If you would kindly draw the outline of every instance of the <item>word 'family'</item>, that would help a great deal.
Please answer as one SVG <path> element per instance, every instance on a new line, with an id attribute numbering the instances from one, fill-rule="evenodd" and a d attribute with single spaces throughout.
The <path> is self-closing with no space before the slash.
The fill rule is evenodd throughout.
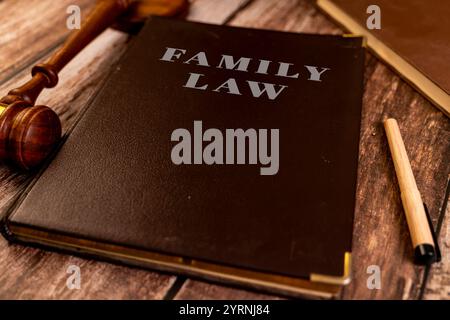
<path id="1" fill-rule="evenodd" d="M 237 59 L 230 55 L 222 54 L 218 63 L 213 66 L 210 61 L 205 52 L 201 51 L 184 59 L 181 57 L 187 54 L 187 50 L 169 47 L 167 47 L 165 52 L 160 59 L 162 61 L 173 62 L 182 60 L 183 64 L 191 64 L 206 67 L 214 67 L 218 69 L 234 70 L 244 72 L 253 72 L 256 74 L 267 75 L 271 73 L 278 77 L 286 79 L 299 79 L 301 72 L 296 72 L 291 70 L 294 65 L 292 63 L 282 62 L 275 63 L 269 60 L 259 59 L 256 60 L 248 57 L 240 57 Z M 183 87 L 200 90 L 205 90 L 209 89 L 215 92 L 221 92 L 234 95 L 242 95 L 245 90 L 255 98 L 259 98 L 266 95 L 269 100 L 275 100 L 288 86 L 284 84 L 277 84 L 247 80 L 246 84 L 238 83 L 235 78 L 229 78 L 222 82 L 214 84 L 212 89 L 207 81 L 208 78 L 206 74 L 189 72 L 187 80 Z M 321 82 L 330 68 L 304 65 L 302 70 L 307 81 Z"/>

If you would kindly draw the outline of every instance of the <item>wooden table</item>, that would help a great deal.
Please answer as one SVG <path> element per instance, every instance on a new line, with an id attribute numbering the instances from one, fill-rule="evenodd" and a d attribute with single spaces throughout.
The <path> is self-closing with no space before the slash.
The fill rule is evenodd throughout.
<path id="1" fill-rule="evenodd" d="M 450 165 L 450 121 L 446 117 L 386 66 L 369 53 L 366 64 L 359 172 L 353 251 L 353 282 L 343 290 L 341 297 L 345 299 L 450 299 L 450 212 L 447 206 Z M 0 238 L 0 298 L 89 299 L 264 299 L 282 298 L 260 293 L 208 283 L 174 275 L 127 267 L 11 244 Z M 33 64 L 46 59 L 65 39 L 69 31 L 66 27 L 66 8 L 73 4 L 80 5 L 83 17 L 92 5 L 92 0 L 0 0 L 0 91 L 2 95 L 28 78 Z M 339 34 L 342 30 L 306 0 L 193 0 L 186 19 L 219 24 L 312 33 Z M 381 122 L 387 116 L 398 118 L 419 188 L 432 216 L 433 222 L 438 230 L 444 260 L 430 269 L 414 266 L 411 260 L 412 250 L 407 227 L 399 196 L 399 191 Z M 61 81 L 57 88 L 45 91 L 37 103 L 51 106 L 61 116 L 64 131 L 71 125 L 128 45 L 129 35 L 113 30 L 107 30 L 61 72 Z M 0 209 L 4 209 L 10 199 L 23 189 L 27 174 L 22 174 L 1 165 L 0 170 Z M 81 290 L 69 290 L 66 286 L 68 265 L 78 265 L 81 269 Z M 370 264 L 381 267 L 381 290 L 367 289 L 367 268 Z"/>

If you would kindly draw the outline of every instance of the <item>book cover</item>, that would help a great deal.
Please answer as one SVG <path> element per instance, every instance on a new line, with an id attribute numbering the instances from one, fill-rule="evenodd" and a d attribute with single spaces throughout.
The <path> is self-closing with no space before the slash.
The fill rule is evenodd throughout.
<path id="1" fill-rule="evenodd" d="M 450 67 L 448 61 L 450 54 L 450 21 L 447 16 L 450 11 L 450 2 L 439 0 L 399 0 L 395 1 L 383 0 L 375 2 L 367 0 L 317 0 L 318 6 L 339 23 L 352 33 L 367 36 L 368 46 L 379 57 L 397 71 L 400 75 L 447 115 L 450 116 Z M 367 22 L 376 13 L 380 25 L 376 28 L 368 27 Z M 373 11 L 373 5 L 377 6 L 377 12 Z"/>
<path id="2" fill-rule="evenodd" d="M 2 226 L 3 233 L 9 240 L 66 250 L 101 258 L 289 294 L 335 295 L 341 286 L 350 282 L 351 251 L 363 85 L 364 51 L 361 37 L 300 34 L 219 26 L 152 17 L 50 161 L 6 213 Z"/>

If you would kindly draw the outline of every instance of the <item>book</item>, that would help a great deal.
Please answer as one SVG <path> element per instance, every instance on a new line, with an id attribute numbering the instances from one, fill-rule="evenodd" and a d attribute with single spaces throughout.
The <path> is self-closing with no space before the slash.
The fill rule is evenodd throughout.
<path id="1" fill-rule="evenodd" d="M 5 213 L 2 223 L 2 233 L 11 241 L 38 245 L 83 255 L 296 296 L 333 297 L 350 281 L 352 235 L 356 188 L 364 64 L 364 50 L 362 37 L 301 34 L 221 26 L 152 17 L 73 127 L 63 140 L 59 149 Z"/>
<path id="2" fill-rule="evenodd" d="M 318 6 L 346 29 L 355 34 L 364 35 L 367 39 L 367 45 L 375 54 L 393 68 L 404 79 L 414 87 L 448 116 L 450 116 L 450 67 L 448 60 L 450 53 L 450 40 L 449 36 L 450 24 L 448 17 L 450 10 L 450 2 L 439 0 L 402 0 L 398 1 L 382 0 L 375 2 L 379 9 L 380 28 L 369 29 L 366 23 L 373 11 L 367 9 L 372 5 L 374 1 L 364 0 L 353 1 L 349 0 L 317 0 Z"/>

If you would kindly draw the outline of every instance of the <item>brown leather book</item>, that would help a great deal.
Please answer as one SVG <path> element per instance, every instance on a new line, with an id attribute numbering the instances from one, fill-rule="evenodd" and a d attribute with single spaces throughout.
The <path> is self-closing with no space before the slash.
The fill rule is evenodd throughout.
<path id="1" fill-rule="evenodd" d="M 52 159 L 11 207 L 3 220 L 3 234 L 12 241 L 41 245 L 105 259 L 293 295 L 333 296 L 349 281 L 363 83 L 364 51 L 361 38 L 288 33 L 211 25 L 159 18 L 151 18 Z"/>
<path id="2" fill-rule="evenodd" d="M 318 6 L 352 33 L 367 36 L 368 46 L 375 54 L 386 62 L 394 69 L 407 81 L 417 89 L 448 116 L 450 116 L 450 26 L 450 1 L 444 0 L 379 0 L 375 1 L 367 0 L 317 0 Z M 369 29 L 366 22 L 374 12 L 369 6 L 378 5 L 380 16 L 380 29 Z"/>

